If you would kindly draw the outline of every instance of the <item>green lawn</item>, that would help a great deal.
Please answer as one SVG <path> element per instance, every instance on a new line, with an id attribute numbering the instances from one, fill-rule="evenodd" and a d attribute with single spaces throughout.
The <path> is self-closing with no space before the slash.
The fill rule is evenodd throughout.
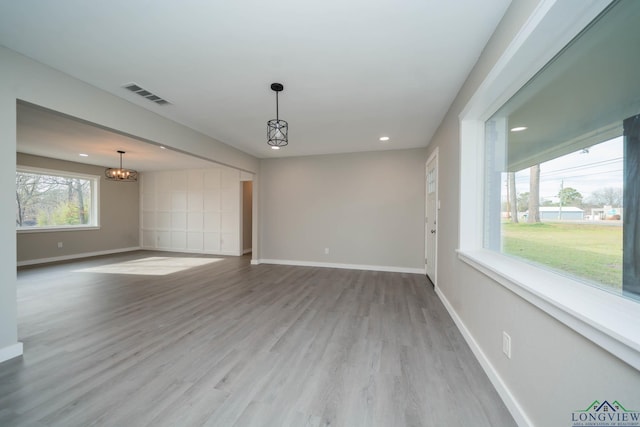
<path id="1" fill-rule="evenodd" d="M 622 226 L 595 224 L 551 222 L 534 224 L 522 223 L 517 224 L 509 223 L 503 223 L 503 249 L 505 253 L 526 259 L 559 270 L 617 289 L 621 289 L 622 283 Z"/>

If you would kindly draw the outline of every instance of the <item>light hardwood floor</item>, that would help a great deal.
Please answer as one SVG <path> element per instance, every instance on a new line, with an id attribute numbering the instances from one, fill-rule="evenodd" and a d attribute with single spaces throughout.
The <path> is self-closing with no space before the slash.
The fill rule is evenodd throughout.
<path id="1" fill-rule="evenodd" d="M 409 274 L 268 265 L 251 266 L 248 257 L 231 258 L 172 274 L 158 276 L 83 272 L 77 270 L 154 256 L 188 256 L 142 251 L 18 271 L 19 338 L 25 345 L 25 356 L 0 364 L 0 426 L 384 426 L 511 426 L 516 425 L 424 276 Z"/>

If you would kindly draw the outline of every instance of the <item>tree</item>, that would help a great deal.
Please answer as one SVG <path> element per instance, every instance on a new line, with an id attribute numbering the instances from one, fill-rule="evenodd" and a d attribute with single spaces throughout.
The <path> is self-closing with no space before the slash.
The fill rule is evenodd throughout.
<path id="1" fill-rule="evenodd" d="M 621 207 L 623 202 L 623 192 L 622 188 L 608 187 L 604 187 L 606 188 L 599 189 L 593 192 L 587 200 L 589 203 L 595 206 L 604 206 Z"/>
<path id="2" fill-rule="evenodd" d="M 539 191 L 540 175 L 540 164 L 535 165 L 530 167 L 530 179 L 529 208 L 529 213 L 527 219 L 527 223 L 539 223 L 540 221 L 539 207 L 540 203 Z"/>
<path id="3" fill-rule="evenodd" d="M 561 206 L 570 206 L 579 207 L 582 203 L 583 195 L 575 189 L 570 187 L 566 187 L 561 190 L 558 194 L 560 201 Z"/>
<path id="4" fill-rule="evenodd" d="M 68 187 L 68 197 L 67 203 L 69 206 L 72 213 L 66 223 L 72 224 L 77 222 L 79 224 L 84 224 L 87 222 L 85 206 L 84 205 L 84 191 L 87 191 L 88 182 L 85 180 L 67 178 L 65 183 Z"/>
<path id="5" fill-rule="evenodd" d="M 16 172 L 16 225 L 20 227 L 28 226 L 71 225 L 88 224 L 90 215 L 91 187 L 91 182 L 85 179 L 70 177 L 49 175 L 34 173 Z"/>
<path id="6" fill-rule="evenodd" d="M 529 202 L 529 192 L 524 192 L 517 195 L 517 203 L 518 211 L 523 212 L 527 211 L 528 210 Z"/>
<path id="7" fill-rule="evenodd" d="M 517 195 L 516 190 L 515 176 L 515 172 L 508 172 L 507 174 L 508 182 L 510 213 L 512 223 L 518 223 Z"/>
<path id="8" fill-rule="evenodd" d="M 34 199 L 37 198 L 38 194 L 37 189 L 39 185 L 40 177 L 37 175 L 29 175 L 16 173 L 16 203 L 17 207 L 16 220 L 16 226 L 24 226 L 30 212 L 33 208 Z"/>

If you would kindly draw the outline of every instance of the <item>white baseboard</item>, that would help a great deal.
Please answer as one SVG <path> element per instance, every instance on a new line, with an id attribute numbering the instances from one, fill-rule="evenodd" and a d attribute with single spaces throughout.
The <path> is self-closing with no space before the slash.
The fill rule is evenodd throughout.
<path id="1" fill-rule="evenodd" d="M 190 254 L 188 253 L 197 254 L 211 255 L 224 256 L 242 256 L 243 254 L 242 250 L 230 251 L 219 251 L 197 250 L 185 248 L 173 248 L 163 247 L 141 246 L 139 249 L 151 251 L 162 252 L 181 253 Z"/>
<path id="2" fill-rule="evenodd" d="M 299 266 L 316 267 L 337 268 L 344 269 L 363 270 L 374 271 L 393 272 L 417 274 L 425 274 L 425 268 L 412 268 L 388 266 L 366 265 L 347 264 L 337 263 L 329 263 L 308 261 L 288 260 L 264 259 L 259 259 L 254 264 L 261 264 L 259 263 Z"/>
<path id="3" fill-rule="evenodd" d="M 435 288 L 436 293 L 445 307 L 478 361 L 489 378 L 492 384 L 505 404 L 518 426 L 523 427 L 534 427 L 533 423 L 528 417 L 511 392 L 501 378 L 498 373 L 462 321 L 453 307 L 438 287 Z"/>
<path id="4" fill-rule="evenodd" d="M 258 265 L 260 264 L 260 260 L 258 260 L 252 259 L 250 264 L 253 265 Z"/>
<path id="5" fill-rule="evenodd" d="M 0 363 L 22 355 L 23 353 L 23 342 L 17 342 L 17 343 L 0 349 Z"/>
<path id="6" fill-rule="evenodd" d="M 95 256 L 108 255 L 118 253 L 128 252 L 142 249 L 139 247 L 131 247 L 129 248 L 124 248 L 112 250 L 91 252 L 68 255 L 56 257 L 36 259 L 32 260 L 18 261 L 17 264 L 18 267 L 38 264 L 64 261 L 82 258 L 86 258 Z"/>

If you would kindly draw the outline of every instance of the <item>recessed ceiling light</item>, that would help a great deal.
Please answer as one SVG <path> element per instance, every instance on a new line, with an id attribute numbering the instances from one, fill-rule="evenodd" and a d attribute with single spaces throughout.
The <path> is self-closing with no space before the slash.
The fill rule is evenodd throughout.
<path id="1" fill-rule="evenodd" d="M 515 127 L 511 129 L 511 132 L 518 132 L 523 131 L 528 129 L 527 127 L 521 126 L 519 127 Z"/>
<path id="2" fill-rule="evenodd" d="M 88 157 L 89 155 L 84 153 L 80 153 L 79 156 L 84 157 Z"/>
<path id="3" fill-rule="evenodd" d="M 164 146 L 160 146 L 160 148 L 164 150 L 165 149 L 167 148 Z"/>
<path id="4" fill-rule="evenodd" d="M 387 136 L 383 136 L 378 139 L 382 142 L 390 141 L 389 140 L 391 139 Z"/>

